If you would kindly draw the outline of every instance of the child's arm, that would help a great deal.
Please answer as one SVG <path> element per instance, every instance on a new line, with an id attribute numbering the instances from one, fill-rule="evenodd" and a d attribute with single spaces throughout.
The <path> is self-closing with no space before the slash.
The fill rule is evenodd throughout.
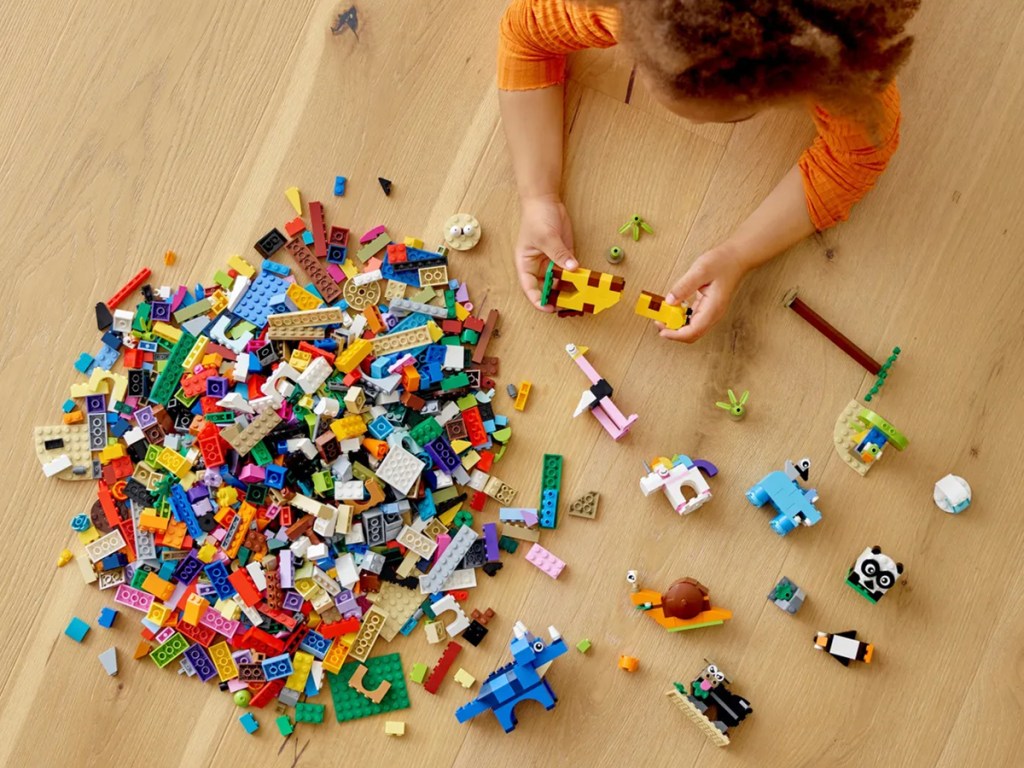
<path id="1" fill-rule="evenodd" d="M 520 199 L 520 229 L 514 255 L 521 288 L 535 307 L 551 313 L 554 308 L 541 306 L 541 282 L 549 259 L 565 269 L 575 270 L 578 266 L 573 254 L 573 235 L 567 212 L 559 197 L 562 172 L 563 128 L 563 86 L 523 91 L 500 91 L 499 96 L 502 118 L 509 146 Z"/>
<path id="2" fill-rule="evenodd" d="M 566 54 L 589 47 L 610 47 L 616 43 L 609 27 L 615 12 L 565 0 L 513 0 L 502 17 L 498 55 L 498 85 L 502 118 L 509 145 L 521 203 L 521 225 L 515 252 L 515 263 L 523 291 L 537 308 L 551 313 L 554 309 L 540 306 L 540 284 L 549 259 L 570 270 L 578 267 L 573 255 L 573 236 L 568 214 L 559 197 L 562 169 L 563 131 L 563 103 Z"/>
<path id="3" fill-rule="evenodd" d="M 760 205 L 724 243 L 702 254 L 672 288 L 668 297 L 671 303 L 687 299 L 699 290 L 691 322 L 679 331 L 660 330 L 663 337 L 686 342 L 697 340 L 725 314 L 734 292 L 745 274 L 814 232 L 824 230 L 848 218 L 851 209 L 874 185 L 898 146 L 900 117 L 899 94 L 895 83 L 891 83 L 877 98 L 877 123 L 869 129 L 865 121 L 831 114 L 820 107 L 814 109 L 813 118 L 820 134 L 798 162 Z"/>

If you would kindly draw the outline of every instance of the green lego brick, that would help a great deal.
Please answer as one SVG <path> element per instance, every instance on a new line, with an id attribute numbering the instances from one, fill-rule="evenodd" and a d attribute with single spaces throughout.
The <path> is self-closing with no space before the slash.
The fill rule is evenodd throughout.
<path id="1" fill-rule="evenodd" d="M 468 387 L 470 383 L 468 373 L 462 372 L 454 375 L 444 377 L 441 382 L 441 387 L 442 391 L 450 391 Z"/>
<path id="2" fill-rule="evenodd" d="M 422 684 L 429 670 L 426 664 L 420 663 L 414 663 L 409 674 L 410 679 L 417 683 Z"/>
<path id="3" fill-rule="evenodd" d="M 386 679 L 391 683 L 391 687 L 379 704 L 374 703 L 348 685 L 348 680 L 360 663 L 354 662 L 344 664 L 338 674 L 328 673 L 328 680 L 334 705 L 336 717 L 339 723 L 407 708 L 410 706 L 407 688 L 399 654 L 391 654 L 367 659 L 365 663 L 368 670 L 364 678 L 364 686 L 369 690 L 374 690 L 382 680 Z"/>
<path id="4" fill-rule="evenodd" d="M 150 657 L 154 660 L 158 667 L 162 668 L 179 656 L 188 648 L 188 641 L 181 635 L 175 632 L 162 644 L 158 646 L 150 653 Z"/>
<path id="5" fill-rule="evenodd" d="M 464 329 L 461 335 L 461 340 L 462 344 L 467 345 L 475 346 L 479 339 L 479 333 L 470 329 Z"/>
<path id="6" fill-rule="evenodd" d="M 592 645 L 591 641 L 588 639 L 583 639 L 578 642 L 576 646 L 577 650 L 581 653 L 587 653 L 591 649 Z"/>
<path id="7" fill-rule="evenodd" d="M 434 418 L 430 417 L 425 419 L 413 427 L 409 432 L 409 436 L 417 445 L 422 446 L 439 436 L 445 430 Z"/>
<path id="8" fill-rule="evenodd" d="M 216 412 L 205 414 L 204 418 L 208 422 L 216 424 L 229 424 L 234 423 L 236 417 L 234 413 L 230 411 L 225 411 L 223 412 Z"/>
<path id="9" fill-rule="evenodd" d="M 325 705 L 305 702 L 298 702 L 295 707 L 295 722 L 313 723 L 318 724 L 322 723 L 324 719 Z"/>
<path id="10" fill-rule="evenodd" d="M 293 733 L 294 729 L 288 715 L 282 715 L 276 718 L 276 723 L 280 733 L 283 736 L 287 736 Z"/>
<path id="11" fill-rule="evenodd" d="M 563 456 L 555 454 L 545 454 L 543 457 L 543 462 L 541 484 L 542 491 L 551 489 L 558 490 L 560 489 L 562 477 Z"/>
<path id="12" fill-rule="evenodd" d="M 157 378 L 151 390 L 149 398 L 150 402 L 166 406 L 178 387 L 178 383 L 184 371 L 182 366 L 197 338 L 186 332 L 182 332 L 181 336 L 172 348 L 164 369 Z"/>
<path id="13" fill-rule="evenodd" d="M 250 457 L 255 461 L 258 466 L 266 466 L 272 462 L 273 458 L 269 450 L 261 439 L 250 451 Z"/>

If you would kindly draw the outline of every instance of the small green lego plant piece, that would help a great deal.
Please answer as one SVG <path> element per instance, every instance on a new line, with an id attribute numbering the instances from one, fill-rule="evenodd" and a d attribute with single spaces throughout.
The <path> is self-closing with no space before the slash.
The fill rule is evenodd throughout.
<path id="1" fill-rule="evenodd" d="M 618 231 L 623 234 L 631 230 L 632 239 L 637 242 L 640 238 L 641 231 L 645 232 L 649 234 L 653 234 L 653 230 L 641 216 L 634 214 Z"/>
<path id="2" fill-rule="evenodd" d="M 609 249 L 606 259 L 613 264 L 619 264 L 625 257 L 625 251 L 620 247 L 614 246 Z"/>
<path id="3" fill-rule="evenodd" d="M 724 410 L 728 411 L 731 418 L 737 421 L 742 420 L 746 415 L 745 405 L 749 396 L 749 391 L 744 391 L 738 401 L 732 389 L 727 390 L 730 403 L 720 402 L 716 402 L 716 406 Z"/>
<path id="4" fill-rule="evenodd" d="M 866 402 L 870 402 L 886 382 L 889 370 L 898 357 L 901 352 L 901 348 L 897 346 L 893 348 L 892 353 L 882 365 L 877 378 L 874 384 L 864 398 Z"/>

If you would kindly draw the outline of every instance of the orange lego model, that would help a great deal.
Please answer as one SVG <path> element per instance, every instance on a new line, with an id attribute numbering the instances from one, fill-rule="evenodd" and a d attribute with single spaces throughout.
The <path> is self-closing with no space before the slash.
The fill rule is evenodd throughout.
<path id="1" fill-rule="evenodd" d="M 630 598 L 633 605 L 647 614 L 668 631 L 675 632 L 710 626 L 719 625 L 732 618 L 732 611 L 712 606 L 707 588 L 693 578 L 683 578 L 674 582 L 663 595 L 651 590 L 640 590 L 631 593 Z"/>

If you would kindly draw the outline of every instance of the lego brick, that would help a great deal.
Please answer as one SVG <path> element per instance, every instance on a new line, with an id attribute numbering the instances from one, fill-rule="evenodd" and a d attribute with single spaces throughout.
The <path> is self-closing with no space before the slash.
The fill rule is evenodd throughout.
<path id="1" fill-rule="evenodd" d="M 388 614 L 374 604 L 363 616 L 363 622 L 347 656 L 354 661 L 366 661 L 383 627 Z"/>
<path id="2" fill-rule="evenodd" d="M 599 493 L 595 491 L 589 491 L 582 496 L 574 501 L 569 508 L 568 514 L 588 519 L 595 519 L 598 510 L 599 500 Z"/>
<path id="3" fill-rule="evenodd" d="M 428 676 L 424 682 L 424 688 L 432 694 L 436 694 L 445 676 L 453 664 L 455 659 L 462 649 L 462 646 L 452 640 L 447 645 Z"/>
<path id="4" fill-rule="evenodd" d="M 437 560 L 429 573 L 420 577 L 420 589 L 422 593 L 429 594 L 438 591 L 456 569 L 469 548 L 479 535 L 468 526 L 462 526 L 448 546 Z"/>
<path id="5" fill-rule="evenodd" d="M 548 575 L 553 579 L 557 579 L 565 567 L 565 563 L 547 550 L 538 543 L 535 543 L 527 553 L 526 560 Z"/>
<path id="6" fill-rule="evenodd" d="M 391 683 L 390 688 L 379 703 L 372 702 L 348 685 L 348 680 L 360 664 L 355 662 L 344 664 L 337 674 L 328 673 L 328 681 L 338 723 L 345 722 L 369 716 L 405 709 L 410 706 L 407 688 L 398 653 L 370 658 L 364 662 L 367 670 L 363 678 L 363 686 L 368 689 L 376 689 L 384 679 Z"/>

